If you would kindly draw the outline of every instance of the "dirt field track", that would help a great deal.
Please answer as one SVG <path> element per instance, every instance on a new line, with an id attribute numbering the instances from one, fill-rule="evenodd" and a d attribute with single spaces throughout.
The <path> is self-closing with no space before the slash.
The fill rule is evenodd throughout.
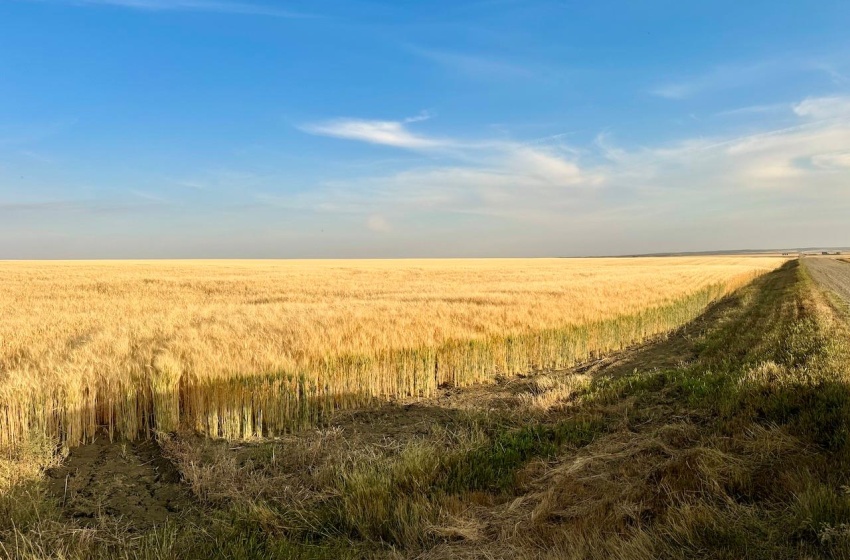
<path id="1" fill-rule="evenodd" d="M 151 441 L 125 442 L 111 442 L 105 436 L 90 444 L 73 449 L 64 464 L 47 472 L 51 494 L 55 496 L 67 516 L 78 520 L 85 524 L 96 524 L 101 516 L 108 516 L 120 521 L 135 529 L 144 529 L 164 522 L 170 517 L 178 513 L 184 518 L 192 516 L 193 503 L 187 488 L 180 484 L 180 474 L 172 463 L 162 455 L 158 444 Z"/>
<path id="2" fill-rule="evenodd" d="M 850 263 L 841 260 L 830 258 L 813 257 L 804 259 L 805 264 L 815 281 L 834 292 L 850 305 Z"/>

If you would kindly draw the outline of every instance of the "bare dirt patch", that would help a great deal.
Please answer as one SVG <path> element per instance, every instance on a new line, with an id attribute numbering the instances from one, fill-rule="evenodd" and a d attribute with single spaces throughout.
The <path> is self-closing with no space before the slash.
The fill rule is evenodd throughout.
<path id="1" fill-rule="evenodd" d="M 127 524 L 132 529 L 141 530 L 157 525 L 178 514 L 185 520 L 196 516 L 196 506 L 187 489 L 182 485 L 179 472 L 163 454 L 155 441 L 111 442 L 105 436 L 90 444 L 74 448 L 61 466 L 48 471 L 48 487 L 67 517 L 77 519 L 85 523 L 94 523 L 106 516 Z"/>
<path id="2" fill-rule="evenodd" d="M 813 277 L 817 282 L 835 293 L 850 306 L 850 262 L 837 259 L 821 257 L 805 258 L 803 261 Z"/>

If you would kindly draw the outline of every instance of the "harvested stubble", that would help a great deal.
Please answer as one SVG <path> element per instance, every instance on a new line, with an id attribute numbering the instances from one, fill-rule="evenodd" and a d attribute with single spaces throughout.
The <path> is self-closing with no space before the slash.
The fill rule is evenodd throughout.
<path id="1" fill-rule="evenodd" d="M 74 445 L 91 439 L 100 427 L 126 438 L 185 427 L 213 436 L 236 439 L 272 435 L 313 423 L 333 409 L 366 405 L 376 399 L 432 396 L 440 384 L 462 386 L 531 370 L 568 367 L 598 354 L 614 351 L 677 327 L 698 315 L 709 303 L 785 261 L 774 257 L 702 257 L 696 258 L 342 261 L 197 261 L 9 262 L 0 264 L 2 324 L 0 328 L 0 447 L 46 435 Z"/>

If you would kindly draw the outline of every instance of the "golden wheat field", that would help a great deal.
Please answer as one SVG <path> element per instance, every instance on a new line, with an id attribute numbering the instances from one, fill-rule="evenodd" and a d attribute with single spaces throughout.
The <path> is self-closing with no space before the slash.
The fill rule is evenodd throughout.
<path id="1" fill-rule="evenodd" d="M 73 445 L 90 439 L 103 427 L 113 436 L 129 437 L 186 427 L 214 437 L 239 438 L 272 435 L 315 422 L 335 409 L 364 405 L 376 400 L 429 396 L 442 384 L 460 386 L 538 369 L 567 367 L 601 353 L 613 351 L 672 329 L 692 319 L 713 300 L 785 261 L 777 257 L 626 258 L 622 259 L 507 259 L 344 261 L 170 261 L 0 262 L 0 444 L 10 444 L 40 433 Z"/>

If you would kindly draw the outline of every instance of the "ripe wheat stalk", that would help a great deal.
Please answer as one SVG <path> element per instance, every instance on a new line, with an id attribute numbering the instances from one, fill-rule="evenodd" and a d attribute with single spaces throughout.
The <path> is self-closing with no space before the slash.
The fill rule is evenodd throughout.
<path id="1" fill-rule="evenodd" d="M 363 406 L 378 400 L 432 396 L 441 384 L 463 386 L 490 380 L 495 376 L 571 366 L 595 355 L 611 352 L 680 326 L 698 315 L 711 302 L 785 261 L 775 257 L 704 257 L 696 258 L 417 260 L 391 261 L 218 261 L 0 262 L 0 311 L 0 446 L 9 446 L 37 435 L 57 438 L 72 446 L 89 440 L 103 427 L 113 437 L 133 438 L 185 427 L 216 437 L 237 439 L 272 435 L 315 423 L 336 409 Z"/>

